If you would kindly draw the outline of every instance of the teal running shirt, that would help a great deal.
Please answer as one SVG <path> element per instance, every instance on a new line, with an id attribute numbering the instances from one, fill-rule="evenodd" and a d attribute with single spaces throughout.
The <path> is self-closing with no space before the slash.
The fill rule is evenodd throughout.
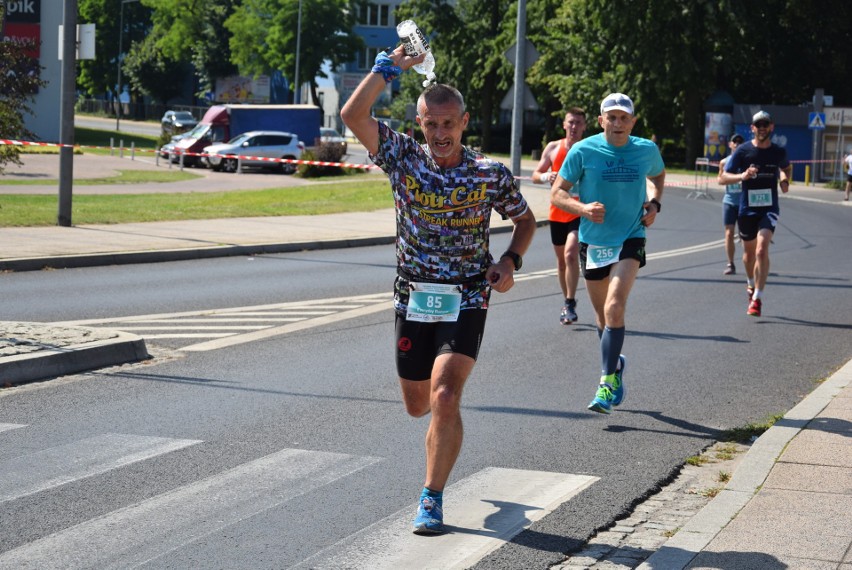
<path id="1" fill-rule="evenodd" d="M 608 144 L 602 133 L 582 140 L 572 146 L 558 174 L 573 185 L 571 193 L 578 196 L 582 203 L 601 202 L 606 209 L 603 223 L 596 223 L 581 217 L 579 240 L 584 243 L 600 246 L 620 246 L 629 238 L 645 237 L 645 227 L 639 222 L 644 214 L 643 205 L 647 200 L 646 179 L 660 174 L 664 169 L 664 164 L 657 145 L 649 140 L 631 136 L 626 145 L 618 147 Z"/>

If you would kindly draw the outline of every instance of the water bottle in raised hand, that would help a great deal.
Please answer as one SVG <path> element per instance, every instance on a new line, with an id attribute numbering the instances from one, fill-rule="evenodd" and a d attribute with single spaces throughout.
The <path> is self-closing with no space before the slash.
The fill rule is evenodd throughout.
<path id="1" fill-rule="evenodd" d="M 427 55 L 423 62 L 414 66 L 413 69 L 417 72 L 426 76 L 426 80 L 422 84 L 424 88 L 436 81 L 436 76 L 434 72 L 435 60 L 426 37 L 412 20 L 406 20 L 397 25 L 397 32 L 400 39 L 403 43 L 406 54 L 411 57 L 416 57 L 425 52 Z"/>

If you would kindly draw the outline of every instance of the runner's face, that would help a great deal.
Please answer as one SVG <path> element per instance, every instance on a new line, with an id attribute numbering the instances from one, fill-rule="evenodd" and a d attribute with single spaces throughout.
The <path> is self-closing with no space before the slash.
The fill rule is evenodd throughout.
<path id="1" fill-rule="evenodd" d="M 438 105 L 422 105 L 417 120 L 420 126 L 427 144 L 433 156 L 438 164 L 443 167 L 456 166 L 461 159 L 461 141 L 463 133 L 467 126 L 469 118 L 468 113 L 461 113 L 459 105 L 455 102 L 450 102 Z"/>
<path id="2" fill-rule="evenodd" d="M 774 129 L 774 124 L 768 121 L 763 120 L 752 124 L 751 129 L 754 134 L 755 138 L 758 142 L 764 142 L 769 140 Z"/>
<path id="3" fill-rule="evenodd" d="M 586 128 L 586 119 L 581 115 L 568 114 L 565 118 L 563 125 L 568 142 L 572 144 L 580 140 Z"/>
<path id="4" fill-rule="evenodd" d="M 608 143 L 614 146 L 623 146 L 628 142 L 630 134 L 636 122 L 636 118 L 625 111 L 619 110 L 607 111 L 604 115 L 599 116 L 598 120 L 600 125 L 603 129 L 605 138 Z"/>

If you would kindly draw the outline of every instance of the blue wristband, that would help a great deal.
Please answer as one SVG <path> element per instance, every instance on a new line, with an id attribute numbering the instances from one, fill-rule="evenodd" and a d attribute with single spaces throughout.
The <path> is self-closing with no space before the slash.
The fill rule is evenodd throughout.
<path id="1" fill-rule="evenodd" d="M 393 62 L 384 51 L 378 53 L 375 59 L 375 64 L 371 70 L 372 73 L 381 73 L 386 83 L 389 83 L 398 77 L 402 72 L 401 68 L 393 63 Z"/>

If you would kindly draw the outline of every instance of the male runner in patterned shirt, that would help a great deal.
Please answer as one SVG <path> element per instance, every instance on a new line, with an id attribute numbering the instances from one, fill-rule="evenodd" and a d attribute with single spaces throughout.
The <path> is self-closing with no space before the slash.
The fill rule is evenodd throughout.
<path id="1" fill-rule="evenodd" d="M 413 528 L 418 535 L 443 533 L 443 498 L 442 493 L 461 448 L 463 434 L 460 403 L 463 387 L 475 364 L 482 336 L 491 289 L 504 293 L 514 285 L 513 272 L 518 269 L 535 231 L 535 220 L 511 172 L 506 167 L 463 146 L 460 141 L 469 119 L 461 94 L 449 85 L 435 84 L 426 89 L 417 100 L 417 120 L 427 144 L 421 145 L 413 138 L 394 131 L 370 116 L 372 105 L 391 80 L 425 58 L 425 54 L 412 58 L 400 47 L 380 53 L 370 74 L 363 80 L 341 111 L 342 119 L 368 151 L 373 161 L 389 176 L 394 197 L 397 222 L 397 274 L 394 299 L 396 314 L 396 364 L 406 412 L 417 418 L 432 412 L 426 438 L 426 475 Z M 515 225 L 508 250 L 495 263 L 489 250 L 489 225 L 491 209 L 512 219 Z"/>

